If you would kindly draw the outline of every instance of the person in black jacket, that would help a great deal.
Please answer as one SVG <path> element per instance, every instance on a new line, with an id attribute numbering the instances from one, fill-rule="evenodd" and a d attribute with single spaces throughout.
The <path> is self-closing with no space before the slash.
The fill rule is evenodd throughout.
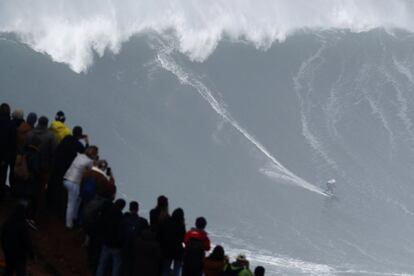
<path id="1" fill-rule="evenodd" d="M 18 109 L 14 110 L 11 117 L 12 117 L 11 121 L 12 127 L 12 138 L 10 151 L 11 153 L 11 157 L 8 165 L 9 169 L 9 181 L 10 189 L 12 194 L 15 195 L 15 188 L 14 167 L 17 153 L 18 145 L 17 145 L 18 130 L 21 124 L 24 123 L 24 113 L 21 109 Z"/>
<path id="2" fill-rule="evenodd" d="M 123 214 L 122 211 L 126 204 L 124 199 L 119 199 L 114 202 L 116 203 L 110 204 L 104 211 L 103 209 L 101 227 L 103 239 L 103 245 L 98 266 L 96 276 L 102 276 L 106 275 L 106 269 L 109 261 L 112 259 L 112 276 L 119 276 L 121 273 L 122 260 L 121 257 L 121 250 L 123 242 L 122 239 L 122 233 L 121 231 Z"/>
<path id="3" fill-rule="evenodd" d="M 182 208 L 178 208 L 173 211 L 172 216 L 163 222 L 159 225 L 158 238 L 162 249 L 163 257 L 163 276 L 167 276 L 171 275 L 177 276 L 181 275 L 182 259 L 184 250 L 183 245 L 184 238 L 186 231 L 185 225 L 184 212 Z M 173 263 L 173 269 L 171 272 L 171 266 Z"/>
<path id="4" fill-rule="evenodd" d="M 66 190 L 63 185 L 63 176 L 69 168 L 78 153 L 84 153 L 87 146 L 89 146 L 88 136 L 83 134 L 83 129 L 79 126 L 75 126 L 72 131 L 72 135 L 67 135 L 59 144 L 56 149 L 54 159 L 53 166 L 46 195 L 47 199 L 48 205 L 56 210 L 60 214 L 64 215 L 65 212 L 67 199 Z M 84 139 L 85 145 L 80 141 Z"/>
<path id="5" fill-rule="evenodd" d="M 16 208 L 15 212 L 9 217 L 3 225 L 1 235 L 1 242 L 6 264 L 4 276 L 11 276 L 15 274 L 18 276 L 26 276 L 26 269 L 28 258 L 33 258 L 32 244 L 30 235 L 25 218 L 25 207 L 19 204 Z"/>
<path id="6" fill-rule="evenodd" d="M 135 238 L 141 235 L 142 231 L 149 227 L 148 221 L 138 215 L 139 205 L 137 201 L 132 201 L 129 205 L 129 212 L 125 213 L 122 222 L 122 228 L 123 246 L 122 251 L 123 267 L 122 271 L 124 276 L 131 275 L 133 271 L 134 255 L 133 245 Z"/>
<path id="7" fill-rule="evenodd" d="M 13 135 L 13 128 L 12 123 L 10 119 L 10 108 L 8 104 L 2 103 L 0 106 L 0 201 L 4 197 L 6 189 L 6 182 L 8 165 L 10 164 L 12 155 L 13 141 L 15 141 L 15 137 Z"/>
<path id="8" fill-rule="evenodd" d="M 144 229 L 140 236 L 135 239 L 134 246 L 134 253 L 135 257 L 133 273 L 134 276 L 139 276 L 143 275 L 148 276 L 159 276 L 161 272 L 161 268 L 162 256 L 161 249 L 159 243 L 156 239 L 155 233 L 148 229 Z"/>
<path id="9" fill-rule="evenodd" d="M 158 227 L 161 222 L 169 217 L 168 200 L 169 199 L 165 196 L 162 195 L 158 197 L 157 202 L 157 206 L 150 211 L 150 224 L 151 230 L 155 233 L 159 232 L 158 231 Z"/>
<path id="10" fill-rule="evenodd" d="M 23 189 L 25 190 L 24 193 L 27 197 L 28 201 L 28 213 L 27 211 L 28 219 L 28 223 L 32 228 L 37 229 L 35 222 L 36 217 L 38 209 L 39 209 L 41 193 L 41 165 L 40 146 L 41 142 L 39 138 L 34 137 L 25 149 L 25 153 L 29 175 L 29 178 L 24 185 Z"/>

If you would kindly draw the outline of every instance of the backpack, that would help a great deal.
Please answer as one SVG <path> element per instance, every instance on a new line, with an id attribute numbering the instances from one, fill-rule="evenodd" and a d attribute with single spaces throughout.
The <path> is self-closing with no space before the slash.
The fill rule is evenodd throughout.
<path id="1" fill-rule="evenodd" d="M 193 271 L 192 272 L 202 271 L 204 256 L 205 258 L 205 253 L 204 249 L 203 242 L 202 240 L 196 239 L 193 238 L 188 241 L 185 248 L 184 253 L 183 259 L 184 267 L 183 269 L 187 272 Z"/>
<path id="2" fill-rule="evenodd" d="M 20 154 L 19 153 L 16 157 L 16 159 L 14 169 L 14 175 L 17 179 L 25 181 L 29 179 L 30 175 L 27 163 L 27 160 L 26 155 Z"/>
<path id="3" fill-rule="evenodd" d="M 235 269 L 234 270 L 230 264 L 228 265 L 227 265 L 222 275 L 225 276 L 238 276 L 241 271 L 245 269 L 243 267 Z"/>

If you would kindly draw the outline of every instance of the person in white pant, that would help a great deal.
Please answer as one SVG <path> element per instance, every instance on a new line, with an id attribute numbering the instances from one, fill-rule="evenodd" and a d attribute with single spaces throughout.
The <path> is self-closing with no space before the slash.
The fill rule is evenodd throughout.
<path id="1" fill-rule="evenodd" d="M 94 162 L 97 158 L 98 154 L 98 148 L 95 146 L 90 146 L 86 149 L 84 154 L 78 153 L 78 154 L 67 171 L 64 176 L 64 185 L 68 192 L 68 197 L 66 215 L 66 228 L 73 228 L 73 223 L 77 216 L 79 205 L 79 198 L 80 186 L 84 172 L 92 168 Z"/>

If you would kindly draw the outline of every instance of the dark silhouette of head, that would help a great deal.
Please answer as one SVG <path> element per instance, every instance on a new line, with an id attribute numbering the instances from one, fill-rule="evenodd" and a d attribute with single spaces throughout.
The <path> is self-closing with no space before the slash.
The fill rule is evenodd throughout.
<path id="1" fill-rule="evenodd" d="M 115 207 L 119 209 L 121 211 L 125 208 L 126 204 L 125 200 L 123 199 L 117 199 L 114 203 Z"/>
<path id="2" fill-rule="evenodd" d="M 62 111 L 58 111 L 56 114 L 55 119 L 56 121 L 60 121 L 60 122 L 64 123 L 66 119 L 65 116 L 64 112 Z"/>
<path id="3" fill-rule="evenodd" d="M 37 121 L 37 114 L 32 112 L 30 112 L 27 117 L 26 120 L 27 124 L 29 124 L 33 129 Z"/>
<path id="4" fill-rule="evenodd" d="M 196 220 L 195 225 L 197 229 L 199 229 L 204 230 L 207 224 L 207 222 L 205 218 L 203 217 L 198 217 Z"/>
<path id="5" fill-rule="evenodd" d="M 139 209 L 139 203 L 135 201 L 133 201 L 129 203 L 129 209 L 130 213 L 132 213 L 137 214 Z"/>
<path id="6" fill-rule="evenodd" d="M 93 160 L 96 160 L 98 156 L 98 151 L 99 151 L 97 146 L 91 145 L 93 146 L 89 146 L 85 151 L 85 154 L 90 158 Z"/>
<path id="7" fill-rule="evenodd" d="M 21 109 L 17 109 L 13 111 L 12 114 L 12 119 L 15 120 L 20 120 L 20 121 L 24 120 L 24 111 Z"/>
<path id="8" fill-rule="evenodd" d="M 48 126 L 49 121 L 47 117 L 43 116 L 41 116 L 38 121 L 38 126 L 42 128 L 47 128 Z"/>
<path id="9" fill-rule="evenodd" d="M 105 172 L 106 172 L 106 171 L 108 167 L 108 162 L 105 160 L 100 160 L 96 161 L 96 166 L 101 170 Z"/>
<path id="10" fill-rule="evenodd" d="M 254 271 L 254 276 L 264 276 L 265 274 L 265 268 L 262 266 L 257 266 Z"/>
<path id="11" fill-rule="evenodd" d="M 223 261 L 225 257 L 225 254 L 223 246 L 217 245 L 213 250 L 211 254 L 209 256 L 210 259 L 219 261 Z"/>
<path id="12" fill-rule="evenodd" d="M 80 139 L 84 137 L 83 132 L 83 131 L 82 127 L 79 126 L 75 126 L 72 130 L 72 134 L 76 139 Z"/>
<path id="13" fill-rule="evenodd" d="M 249 263 L 245 255 L 243 254 L 239 254 L 236 259 L 236 264 L 239 266 L 248 266 Z"/>
<path id="14" fill-rule="evenodd" d="M 0 106 L 0 117 L 6 118 L 10 118 L 10 106 L 6 103 L 2 103 Z"/>
<path id="15" fill-rule="evenodd" d="M 157 202 L 157 207 L 161 209 L 169 208 L 168 207 L 168 198 L 166 196 L 162 195 L 158 197 Z"/>
<path id="16" fill-rule="evenodd" d="M 181 224 L 184 224 L 185 222 L 184 216 L 184 212 L 182 208 L 178 208 L 174 210 L 172 214 L 172 219 L 177 222 Z"/>

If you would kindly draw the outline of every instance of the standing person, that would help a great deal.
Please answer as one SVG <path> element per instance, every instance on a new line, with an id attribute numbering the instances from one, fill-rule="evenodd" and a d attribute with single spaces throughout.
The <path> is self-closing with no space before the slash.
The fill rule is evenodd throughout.
<path id="1" fill-rule="evenodd" d="M 40 139 L 41 143 L 39 147 L 41 160 L 41 197 L 43 197 L 48 184 L 48 176 L 49 176 L 53 161 L 54 153 L 56 145 L 54 137 L 50 130 L 48 128 L 49 119 L 44 116 L 40 116 L 37 126 L 29 133 L 28 138 L 28 143 L 31 143 L 32 139 L 37 138 L 35 139 Z"/>
<path id="2" fill-rule="evenodd" d="M 134 244 L 134 253 L 135 257 L 133 273 L 134 276 L 138 276 L 142 275 L 149 276 L 159 276 L 161 273 L 161 268 L 162 256 L 161 249 L 159 243 L 156 239 L 155 235 L 150 229 L 146 229 L 142 231 L 141 236 L 136 237 Z"/>
<path id="3" fill-rule="evenodd" d="M 219 245 L 215 247 L 210 255 L 204 259 L 204 266 L 203 270 L 204 272 L 204 276 L 222 276 L 226 265 L 226 259 L 224 250 L 222 246 Z"/>
<path id="4" fill-rule="evenodd" d="M 11 193 L 15 196 L 15 188 L 14 167 L 18 150 L 18 145 L 24 144 L 26 142 L 20 140 L 25 139 L 23 131 L 27 134 L 27 130 L 24 124 L 24 112 L 20 109 L 15 109 L 12 114 L 12 120 L 11 118 L 13 139 L 11 146 L 11 158 L 8 166 L 9 168 L 9 182 Z M 21 132 L 23 133 L 19 133 L 19 129 Z"/>
<path id="5" fill-rule="evenodd" d="M 17 139 L 17 152 L 23 150 L 27 143 L 27 141 L 29 134 L 32 130 L 32 128 L 26 121 L 22 120 L 17 129 L 16 137 Z"/>
<path id="6" fill-rule="evenodd" d="M 84 207 L 83 218 L 83 230 L 86 232 L 88 240 L 88 258 L 91 269 L 95 275 L 98 265 L 103 242 L 103 233 L 105 229 L 103 225 L 104 221 L 103 216 L 106 212 L 107 208 L 109 208 L 113 203 L 114 198 L 108 199 L 96 196 Z"/>
<path id="7" fill-rule="evenodd" d="M 159 232 L 158 231 L 158 227 L 161 222 L 169 217 L 168 200 L 167 196 L 162 195 L 158 197 L 157 202 L 157 206 L 150 211 L 150 222 L 151 230 L 155 233 Z"/>
<path id="8" fill-rule="evenodd" d="M 138 215 L 139 207 L 139 203 L 135 201 L 131 201 L 129 205 L 129 212 L 125 213 L 123 217 L 122 224 L 122 230 L 123 244 L 122 251 L 123 267 L 122 271 L 124 276 L 132 276 L 134 264 L 134 250 L 133 245 L 135 238 L 141 235 L 142 231 L 149 227 L 148 221 Z"/>
<path id="9" fill-rule="evenodd" d="M 34 129 L 35 126 L 37 121 L 37 114 L 33 112 L 31 112 L 27 115 L 26 122 L 31 128 L 32 129 Z"/>
<path id="10" fill-rule="evenodd" d="M 83 129 L 79 126 L 75 126 L 72 131 L 72 135 L 67 135 L 59 144 L 56 149 L 54 159 L 52 172 L 49 181 L 47 196 L 48 205 L 56 210 L 60 214 L 64 213 L 66 206 L 67 198 L 66 191 L 63 185 L 63 179 L 64 175 L 76 157 L 78 153 L 85 153 L 85 147 L 89 146 L 88 136 L 83 133 Z M 85 144 L 81 142 L 83 140 Z"/>
<path id="11" fill-rule="evenodd" d="M 247 276 L 253 276 L 253 274 L 250 270 L 249 267 L 249 263 L 245 256 L 246 255 L 241 254 L 237 256 L 236 261 L 232 263 L 227 265 L 224 272 L 224 276 L 230 275 Z"/>
<path id="12" fill-rule="evenodd" d="M 4 197 L 6 190 L 6 184 L 8 164 L 10 163 L 11 159 L 11 151 L 13 143 L 13 136 L 12 129 L 13 131 L 12 124 L 10 118 L 10 106 L 6 103 L 2 103 L 0 106 L 0 201 Z"/>
<path id="13" fill-rule="evenodd" d="M 183 254 L 184 250 L 183 246 L 184 238 L 186 231 L 185 225 L 184 212 L 182 208 L 178 208 L 173 211 L 172 216 L 163 222 L 159 226 L 158 239 L 160 243 L 162 249 L 163 255 L 163 276 L 167 276 L 171 275 L 177 276 L 181 275 L 181 271 Z M 173 269 L 171 272 L 171 266 L 173 263 Z"/>
<path id="14" fill-rule="evenodd" d="M 32 244 L 30 235 L 25 218 L 25 206 L 18 204 L 15 211 L 3 224 L 1 235 L 1 241 L 5 259 L 6 266 L 5 269 L 5 276 L 13 276 L 14 272 L 18 276 L 26 276 L 26 269 L 28 258 L 33 258 Z"/>
<path id="15" fill-rule="evenodd" d="M 95 146 L 91 146 L 86 149 L 85 154 L 78 154 L 67 171 L 64 176 L 64 185 L 68 192 L 68 198 L 66 214 L 66 227 L 70 229 L 73 228 L 74 219 L 76 219 L 79 205 L 79 194 L 82 177 L 85 171 L 92 168 L 94 160 L 97 158 L 98 152 L 98 148 Z"/>
<path id="16" fill-rule="evenodd" d="M 41 191 L 41 167 L 40 146 L 41 142 L 39 138 L 35 136 L 25 148 L 26 149 L 17 155 L 15 167 L 16 195 L 20 200 L 26 203 L 28 207 L 27 209 L 28 223 L 33 229 L 37 229 L 35 221 L 40 199 Z"/>
<path id="17" fill-rule="evenodd" d="M 183 261 L 183 276 L 201 276 L 203 271 L 203 261 L 205 256 L 205 252 L 210 250 L 210 241 L 207 234 L 204 230 L 207 224 L 206 218 L 202 217 L 196 218 L 195 228 L 193 228 L 185 234 L 184 240 L 185 246 Z"/>
<path id="18" fill-rule="evenodd" d="M 70 135 L 70 130 L 64 123 L 66 119 L 64 114 L 63 111 L 58 111 L 55 117 L 55 121 L 51 123 L 50 129 L 52 132 L 55 138 L 56 142 L 56 144 L 58 144 L 68 135 Z"/>
<path id="19" fill-rule="evenodd" d="M 107 208 L 106 208 L 102 214 L 103 245 L 101 252 L 99 263 L 97 270 L 96 276 L 102 276 L 106 275 L 107 266 L 112 258 L 112 276 L 120 276 L 121 272 L 122 264 L 121 251 L 123 240 L 121 231 L 123 214 L 122 211 L 126 204 L 123 199 L 118 199 L 112 204 Z"/>
<path id="20" fill-rule="evenodd" d="M 116 191 L 115 185 L 115 181 L 113 177 L 110 169 L 106 160 L 101 160 L 94 162 L 92 169 L 86 171 L 83 175 L 80 187 L 80 191 L 79 195 L 80 203 L 79 213 L 80 217 L 80 222 L 83 223 L 85 217 L 86 208 L 93 199 L 97 197 L 108 199 L 112 201 L 115 197 Z"/>
<path id="21" fill-rule="evenodd" d="M 115 180 L 112 174 L 111 170 L 108 166 L 108 162 L 105 160 L 100 160 L 95 162 L 91 170 L 87 170 L 83 175 L 81 185 L 80 196 L 82 200 L 82 204 L 85 205 L 90 201 L 96 196 L 97 196 L 109 199 L 113 198 L 115 195 Z"/>

